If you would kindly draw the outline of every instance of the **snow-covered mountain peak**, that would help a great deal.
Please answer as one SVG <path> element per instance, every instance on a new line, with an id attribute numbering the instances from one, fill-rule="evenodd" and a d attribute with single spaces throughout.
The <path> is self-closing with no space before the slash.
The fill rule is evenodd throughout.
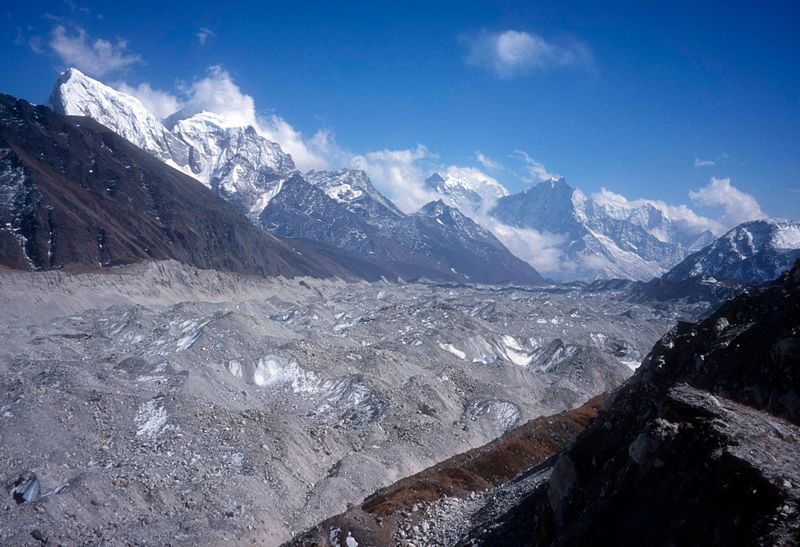
<path id="1" fill-rule="evenodd" d="M 234 202 L 252 218 L 256 218 L 279 188 L 279 181 L 295 171 L 294 161 L 277 144 L 261 136 L 253 126 L 237 127 L 227 122 L 223 116 L 205 110 L 196 112 L 181 111 L 169 117 L 166 124 L 146 109 L 137 98 L 114 89 L 86 76 L 76 69 L 69 69 L 58 79 L 50 101 L 56 111 L 70 115 L 88 116 L 168 164 L 192 176 L 223 197 Z"/>
<path id="2" fill-rule="evenodd" d="M 235 127 L 225 122 L 227 121 L 220 116 L 210 111 L 203 110 L 191 116 L 178 119 L 173 117 L 171 127 L 181 126 L 185 127 L 194 125 L 195 126 L 207 126 L 225 129 Z"/>
<path id="3" fill-rule="evenodd" d="M 112 130 L 129 141 L 175 167 L 185 171 L 185 167 L 188 157 L 188 148 L 171 134 L 162 123 L 160 119 L 147 110 L 143 104 L 135 97 L 118 91 L 87 76 L 75 68 L 70 68 L 59 77 L 49 99 L 50 104 L 56 112 L 68 115 L 89 117 Z"/>
<path id="4" fill-rule="evenodd" d="M 783 270 L 787 269 L 800 254 L 800 223 L 785 219 L 768 218 L 746 222 L 737 226 L 703 249 L 691 255 L 664 275 L 667 280 L 678 281 L 701 275 L 713 276 L 718 279 L 733 279 L 749 282 L 761 282 L 776 278 Z"/>
<path id="5" fill-rule="evenodd" d="M 644 200 L 629 202 L 610 193 L 588 196 L 580 190 L 570 186 L 562 177 L 541 182 L 517 194 L 501 198 L 489 213 L 503 223 L 518 228 L 529 228 L 539 232 L 560 237 L 563 243 L 559 245 L 560 262 L 555 270 L 543 272 L 559 279 L 579 278 L 588 280 L 610 276 L 645 280 L 662 273 L 693 251 L 699 249 L 713 239 L 712 233 L 679 229 L 666 212 L 654 203 Z"/>
<path id="6" fill-rule="evenodd" d="M 496 180 L 474 169 L 463 169 L 451 167 L 442 175 L 436 171 L 425 180 L 425 186 L 450 205 L 468 213 L 473 213 L 484 209 L 490 206 L 500 198 L 508 195 L 508 191 Z"/>
<path id="7" fill-rule="evenodd" d="M 775 218 L 769 219 L 774 228 L 771 232 L 770 241 L 772 246 L 777 249 L 800 249 L 800 224 L 791 220 L 783 218 Z"/>
<path id="8" fill-rule="evenodd" d="M 379 192 L 372 184 L 367 174 L 362 170 L 348 169 L 344 168 L 336 171 L 309 171 L 304 176 L 307 181 L 322 190 L 330 197 L 336 201 L 347 205 L 348 209 L 374 222 L 385 221 L 405 216 L 393 203 Z"/>

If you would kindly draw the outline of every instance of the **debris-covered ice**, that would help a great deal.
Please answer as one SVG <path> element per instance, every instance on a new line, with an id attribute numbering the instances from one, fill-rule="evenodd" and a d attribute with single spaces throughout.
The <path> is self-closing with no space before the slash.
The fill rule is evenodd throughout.
<path id="1" fill-rule="evenodd" d="M 66 500 L 80 515 L 96 515 L 97 530 L 112 533 L 103 523 L 114 521 L 114 537 L 121 543 L 166 543 L 182 537 L 181 542 L 279 544 L 300 530 L 346 508 L 383 485 L 489 441 L 520 422 L 566 410 L 621 383 L 677 317 L 703 311 L 699 308 L 631 303 L 615 291 L 584 291 L 580 287 L 534 288 L 343 282 L 336 280 L 259 280 L 191 269 L 172 263 L 153 263 L 120 274 L 4 273 L 0 278 L 0 421 L 2 428 L 0 463 L 8 469 L 25 469 L 45 477 L 48 469 L 60 472 L 47 483 L 62 484 L 64 477 L 82 476 L 83 486 L 51 499 Z M 3 517 L 14 529 L 47 528 L 54 542 L 96 541 L 91 528 L 58 527 L 49 513 L 26 513 L 13 504 Z M 341 532 L 337 543 L 350 547 L 358 539 Z M 198 506 L 208 518 L 196 520 Z"/>

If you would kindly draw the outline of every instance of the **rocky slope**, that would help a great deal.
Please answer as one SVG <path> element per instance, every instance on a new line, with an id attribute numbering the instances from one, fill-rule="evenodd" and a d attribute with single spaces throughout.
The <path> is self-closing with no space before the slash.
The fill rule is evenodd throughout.
<path id="1" fill-rule="evenodd" d="M 0 263 L 14 269 L 94 268 L 115 266 L 153 259 L 174 259 L 193 266 L 262 275 L 356 276 L 362 274 L 352 256 L 320 255 L 300 240 L 289 244 L 254 227 L 236 208 L 225 202 L 191 178 L 167 166 L 109 130 L 89 119 L 71 119 L 6 95 L 0 95 Z M 385 272 L 376 266 L 364 272 L 376 278 Z"/>
<path id="2" fill-rule="evenodd" d="M 605 411 L 556 461 L 549 481 L 531 490 L 527 499 L 498 519 L 475 528 L 461 540 L 486 545 L 524 544 L 531 545 L 698 545 L 796 545 L 800 537 L 800 281 L 800 263 L 773 283 L 763 285 L 730 301 L 701 323 L 681 323 L 659 341 L 633 378 L 614 394 Z"/>
<path id="3" fill-rule="evenodd" d="M 515 501 L 509 481 L 520 484 L 520 475 L 538 475 L 537 468 L 569 443 L 596 418 L 604 397 L 599 396 L 574 410 L 533 420 L 510 431 L 491 443 L 448 459 L 379 491 L 344 513 L 330 518 L 294 538 L 286 546 L 344 546 L 348 536 L 360 545 L 451 545 L 459 540 L 460 534 L 469 530 L 469 513 L 479 508 L 500 490 L 509 495 L 510 501 Z"/>
<path id="4" fill-rule="evenodd" d="M 744 223 L 734 228 L 703 249 L 691 255 L 664 275 L 665 280 L 678 282 L 697 277 L 712 277 L 719 280 L 737 281 L 747 284 L 759 283 L 775 279 L 784 271 L 789 268 L 800 255 L 800 224 L 789 220 L 779 219 L 764 219 Z"/>

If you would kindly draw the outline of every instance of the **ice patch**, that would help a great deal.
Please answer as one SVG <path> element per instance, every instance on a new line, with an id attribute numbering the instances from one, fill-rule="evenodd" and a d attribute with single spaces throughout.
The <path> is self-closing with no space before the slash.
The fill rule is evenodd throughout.
<path id="1" fill-rule="evenodd" d="M 483 400 L 473 402 L 467 412 L 468 418 L 473 421 L 482 416 L 489 416 L 496 427 L 505 432 L 512 428 L 519 421 L 521 414 L 519 408 L 512 403 L 506 401 L 494 400 Z"/>
<path id="2" fill-rule="evenodd" d="M 637 370 L 641 364 L 639 361 L 626 360 L 620 359 L 621 363 L 627 366 L 632 370 Z"/>
<path id="3" fill-rule="evenodd" d="M 188 320 L 180 324 L 180 328 L 182 336 L 176 343 L 176 352 L 188 351 L 201 335 L 205 326 L 211 322 L 212 318 L 207 318 L 202 320 Z"/>
<path id="4" fill-rule="evenodd" d="M 290 361 L 275 355 L 269 355 L 263 358 L 259 358 L 254 365 L 252 375 L 252 382 L 259 386 L 268 386 L 289 385 L 294 393 L 311 393 L 318 392 L 320 380 L 317 374 L 307 371 L 298 365 L 296 361 Z"/>
<path id="5" fill-rule="evenodd" d="M 440 348 L 466 361 L 488 365 L 497 363 L 501 358 L 516 365 L 526 367 L 531 363 L 533 347 L 529 351 L 516 339 L 509 335 L 502 335 L 498 339 L 491 340 L 479 335 L 464 339 L 454 344 L 447 344 L 439 343 Z"/>
<path id="6" fill-rule="evenodd" d="M 441 349 L 450 353 L 461 359 L 466 359 L 466 354 L 462 351 L 456 348 L 451 344 L 440 343 L 438 344 Z"/>
<path id="7" fill-rule="evenodd" d="M 135 418 L 135 422 L 138 426 L 136 436 L 146 436 L 150 438 L 155 438 L 163 429 L 167 421 L 167 413 L 161 402 L 155 398 L 141 405 Z"/>
<path id="8" fill-rule="evenodd" d="M 324 380 L 316 373 L 302 368 L 297 362 L 274 355 L 268 355 L 252 363 L 242 363 L 236 360 L 230 361 L 224 366 L 233 377 L 241 378 L 248 384 L 269 388 L 289 388 L 293 393 L 313 398 L 317 401 L 316 412 L 322 414 L 328 414 L 340 411 L 345 413 L 348 423 L 365 423 L 376 417 L 382 411 L 382 404 L 362 382 L 358 375 L 350 375 L 330 380 Z"/>
<path id="9" fill-rule="evenodd" d="M 516 365 L 526 367 L 530 364 L 533 358 L 530 352 L 525 350 L 525 348 L 513 337 L 509 335 L 503 335 L 501 338 L 502 347 L 501 348 L 503 356 L 505 359 Z"/>

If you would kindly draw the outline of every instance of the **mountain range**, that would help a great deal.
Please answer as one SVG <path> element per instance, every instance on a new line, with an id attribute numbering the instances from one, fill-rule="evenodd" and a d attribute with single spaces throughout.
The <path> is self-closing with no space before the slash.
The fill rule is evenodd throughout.
<path id="1" fill-rule="evenodd" d="M 531 230 L 558 241 L 555 246 L 560 260 L 544 273 L 561 281 L 578 279 L 589 281 L 601 278 L 617 278 L 647 280 L 662 274 L 692 252 L 699 250 L 715 238 L 709 230 L 682 230 L 665 210 L 650 202 L 639 205 L 624 205 L 593 199 L 570 185 L 562 178 L 543 181 L 513 195 L 491 180 L 479 183 L 449 174 L 434 173 L 426 181 L 426 186 L 452 205 L 472 212 L 491 226 L 504 226 L 519 230 Z M 512 239 L 507 242 L 512 251 L 516 250 Z M 500 228 L 498 234 L 506 233 L 507 229 Z M 535 255 L 530 262 L 537 264 Z"/>
<path id="2" fill-rule="evenodd" d="M 657 202 L 620 202 L 584 194 L 561 178 L 546 180 L 513 194 L 491 177 L 470 177 L 452 169 L 431 174 L 424 182 L 425 189 L 439 199 L 410 214 L 403 212 L 374 186 L 364 171 L 348 169 L 299 173 L 291 157 L 276 143 L 262 137 L 254 127 L 234 127 L 212 112 L 179 111 L 163 120 L 148 112 L 139 100 L 88 77 L 71 68 L 58 78 L 49 102 L 57 113 L 94 119 L 168 165 L 196 179 L 220 197 L 234 204 L 251 222 L 280 237 L 311 241 L 356 255 L 395 276 L 450 281 L 538 283 L 544 280 L 533 264 L 555 281 L 620 278 L 647 281 L 662 275 L 671 282 L 692 271 L 713 270 L 705 264 L 747 258 L 751 264 L 739 272 L 721 271 L 722 276 L 748 277 L 751 283 L 774 277 L 789 265 L 792 257 L 784 254 L 785 245 L 797 247 L 797 241 L 755 236 L 748 253 L 707 248 L 716 238 L 709 230 L 688 227 Z M 760 220 L 761 231 L 777 225 L 779 233 L 787 221 Z M 547 259 L 533 241 L 543 236 L 549 243 Z M 726 234 L 720 244 L 731 250 L 731 236 Z M 692 265 L 679 265 L 691 255 Z"/>
<path id="3" fill-rule="evenodd" d="M 497 238 L 457 211 L 441 203 L 433 203 L 408 216 L 375 189 L 363 171 L 345 169 L 333 172 L 310 172 L 303 175 L 297 171 L 291 157 L 283 152 L 278 144 L 265 139 L 252 127 L 233 127 L 211 112 L 179 112 L 162 121 L 148 112 L 138 99 L 115 90 L 86 76 L 76 69 L 69 69 L 59 78 L 50 99 L 53 110 L 67 115 L 89 117 L 111 129 L 165 163 L 193 177 L 222 198 L 234 204 L 254 223 L 283 238 L 299 238 L 333 246 L 361 257 L 390 272 L 391 276 L 408 279 L 421 278 L 449 281 L 540 283 L 542 278 L 535 269 L 509 252 Z"/>

